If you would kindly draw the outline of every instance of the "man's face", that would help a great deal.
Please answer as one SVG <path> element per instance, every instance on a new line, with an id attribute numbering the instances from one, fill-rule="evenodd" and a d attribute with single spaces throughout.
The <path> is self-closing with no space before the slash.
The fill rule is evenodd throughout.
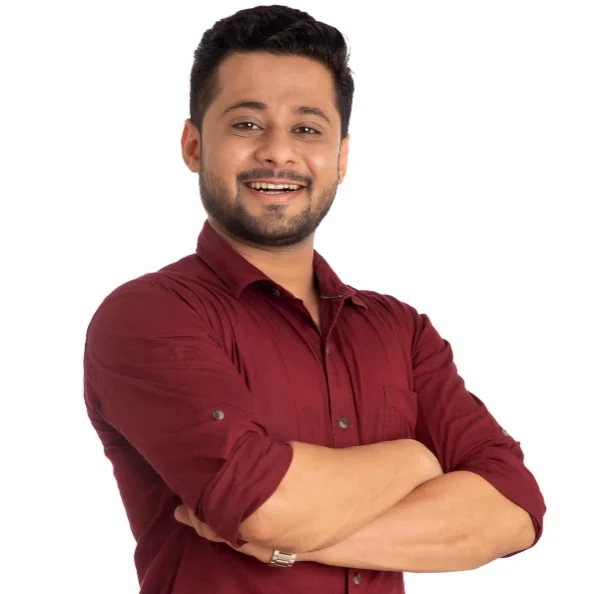
<path id="1" fill-rule="evenodd" d="M 182 140 L 185 161 L 191 170 L 199 173 L 201 199 L 208 216 L 224 231 L 239 239 L 265 246 L 288 246 L 302 241 L 314 232 L 331 207 L 339 182 L 346 170 L 348 140 L 341 141 L 340 116 L 335 103 L 335 91 L 331 71 L 317 62 L 304 57 L 278 56 L 267 53 L 231 54 L 222 62 L 217 73 L 218 94 L 206 110 L 201 135 L 188 120 Z M 269 183 L 288 187 L 269 187 Z"/>

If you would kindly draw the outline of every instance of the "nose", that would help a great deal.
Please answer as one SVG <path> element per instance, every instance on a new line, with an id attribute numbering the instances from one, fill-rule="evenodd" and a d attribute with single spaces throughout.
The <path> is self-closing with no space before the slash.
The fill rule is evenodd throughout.
<path id="1" fill-rule="evenodd" d="M 256 151 L 255 157 L 260 162 L 276 168 L 282 168 L 288 165 L 295 165 L 297 158 L 295 140 L 285 131 L 279 128 L 269 128 L 258 140 L 259 144 Z"/>

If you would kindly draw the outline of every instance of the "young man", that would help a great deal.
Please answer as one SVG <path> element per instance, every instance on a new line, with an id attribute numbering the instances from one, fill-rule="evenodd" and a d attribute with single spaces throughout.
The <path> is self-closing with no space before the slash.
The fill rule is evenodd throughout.
<path id="1" fill-rule="evenodd" d="M 190 119 L 186 121 L 181 144 L 185 164 L 198 175 L 201 199 L 208 216 L 199 237 L 196 253 L 117 288 L 101 305 L 89 326 L 85 355 L 85 398 L 89 415 L 111 462 L 137 545 L 135 559 L 143 594 L 267 592 L 336 594 L 357 591 L 382 594 L 403 592 L 403 571 L 436 572 L 474 568 L 531 547 L 540 536 L 545 506 L 535 479 L 525 467 L 519 444 L 500 427 L 479 399 L 467 391 L 456 370 L 449 344 L 438 335 L 428 318 L 395 298 L 346 286 L 313 247 L 314 232 L 328 212 L 346 171 L 353 86 L 344 39 L 339 31 L 299 11 L 278 5 L 245 10 L 219 22 L 205 34 L 196 52 L 191 78 Z"/>

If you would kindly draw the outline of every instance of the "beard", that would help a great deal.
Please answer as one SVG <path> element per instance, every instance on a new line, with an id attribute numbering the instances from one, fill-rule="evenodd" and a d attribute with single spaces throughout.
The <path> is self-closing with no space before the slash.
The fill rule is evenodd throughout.
<path id="1" fill-rule="evenodd" d="M 310 192 L 308 203 L 300 213 L 292 215 L 286 215 L 287 204 L 265 204 L 265 213 L 258 215 L 251 214 L 242 201 L 240 194 L 242 179 L 250 179 L 246 173 L 238 176 L 236 195 L 231 194 L 221 179 L 206 170 L 201 163 L 199 174 L 199 186 L 201 201 L 209 218 L 213 220 L 228 234 L 236 239 L 258 245 L 272 247 L 282 247 L 298 244 L 314 233 L 331 208 L 337 191 L 338 183 L 334 183 L 314 196 L 311 192 L 311 182 L 304 191 Z M 258 173 L 250 172 L 252 177 L 273 177 L 299 181 L 308 181 L 301 178 L 297 179 L 290 171 L 285 175 L 279 173 L 275 176 L 274 172 L 262 170 Z"/>

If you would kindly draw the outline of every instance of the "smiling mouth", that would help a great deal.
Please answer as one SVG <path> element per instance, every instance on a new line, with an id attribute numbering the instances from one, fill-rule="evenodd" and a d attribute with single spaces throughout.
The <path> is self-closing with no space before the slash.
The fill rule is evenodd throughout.
<path id="1" fill-rule="evenodd" d="M 302 189 L 306 187 L 299 184 L 292 184 L 286 183 L 280 184 L 276 184 L 265 182 L 246 182 L 245 185 L 251 189 L 266 195 L 284 194 L 294 192 Z"/>

